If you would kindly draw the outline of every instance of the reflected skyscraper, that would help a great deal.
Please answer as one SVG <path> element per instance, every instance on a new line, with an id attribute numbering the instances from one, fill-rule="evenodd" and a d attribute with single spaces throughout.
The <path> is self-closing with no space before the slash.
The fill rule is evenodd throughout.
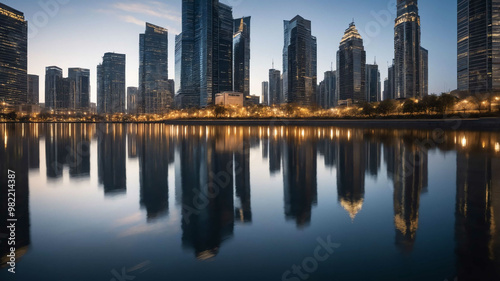
<path id="1" fill-rule="evenodd" d="M 98 172 L 99 184 L 103 186 L 105 195 L 112 195 L 126 192 L 126 153 L 125 142 L 126 134 L 124 125 L 120 124 L 97 124 L 98 150 Z"/>
<path id="2" fill-rule="evenodd" d="M 68 158 L 69 171 L 70 177 L 90 177 L 90 143 L 91 133 L 90 124 L 70 124 L 70 131 L 68 136 L 70 144 L 69 148 L 70 152 Z"/>
<path id="3" fill-rule="evenodd" d="M 215 94 L 233 90 L 232 78 L 233 58 L 233 25 L 232 8 L 215 0 L 182 0 L 182 32 L 176 39 L 176 71 L 180 71 L 176 79 L 179 86 L 176 98 L 176 104 L 181 107 L 203 107 L 213 103 L 215 99 Z"/>
<path id="4" fill-rule="evenodd" d="M 235 216 L 239 221 L 243 223 L 247 223 L 252 222 L 251 196 L 250 177 L 250 145 L 251 147 L 249 136 L 244 136 L 243 140 L 240 145 L 241 147 L 234 152 L 234 160 L 237 167 L 235 173 L 235 186 L 236 196 L 238 199 L 238 205 L 235 209 Z"/>
<path id="5" fill-rule="evenodd" d="M 26 124 L 27 128 L 26 135 L 27 138 L 29 143 L 28 148 L 29 146 L 29 168 L 32 169 L 38 170 L 40 167 L 40 135 L 39 137 L 40 131 L 40 124 Z"/>
<path id="6" fill-rule="evenodd" d="M 283 174 L 285 215 L 287 220 L 295 220 L 297 227 L 303 227 L 308 226 L 311 220 L 312 210 L 312 206 L 317 204 L 317 140 L 311 128 L 295 129 L 289 128 L 287 140 L 283 145 Z"/>
<path id="7" fill-rule="evenodd" d="M 349 100 L 355 103 L 366 101 L 366 53 L 364 49 L 362 38 L 353 21 L 345 32 L 340 44 L 337 54 L 337 90 L 338 100 L 345 101 Z"/>
<path id="8" fill-rule="evenodd" d="M 62 124 L 47 124 L 45 128 L 45 150 L 46 168 L 47 178 L 52 179 L 56 179 L 62 177 L 64 165 L 67 164 L 67 161 L 69 153 L 69 147 L 70 143 L 69 136 L 69 127 Z"/>
<path id="9" fill-rule="evenodd" d="M 500 1 L 496 0 L 457 0 L 457 26 L 458 30 L 457 47 L 457 70 L 458 90 L 463 91 L 469 91 L 470 94 L 482 93 L 500 89 Z"/>
<path id="10" fill-rule="evenodd" d="M 245 97 L 250 96 L 250 62 L 251 22 L 251 17 L 242 17 L 244 18 L 235 19 L 234 21 L 233 50 L 233 91 L 243 93 Z"/>
<path id="11" fill-rule="evenodd" d="M 174 101 L 174 94 L 171 90 L 169 85 L 168 66 L 168 30 L 162 27 L 157 26 L 150 23 L 146 23 L 146 30 L 144 34 L 140 34 L 140 55 L 139 78 L 139 96 L 137 103 L 140 112 L 148 114 L 164 114 L 169 108 L 173 107 Z"/>
<path id="12" fill-rule="evenodd" d="M 283 61 L 283 103 L 295 103 L 301 105 L 310 106 L 316 104 L 317 72 L 317 41 L 316 37 L 312 36 L 312 30 L 311 21 L 303 18 L 298 15 L 289 21 L 284 20 L 284 38 Z"/>
<path id="13" fill-rule="evenodd" d="M 99 114 L 106 114 L 125 113 L 125 84 L 125 69 L 126 57 L 124 54 L 106 53 L 103 58 L 103 62 L 97 66 L 97 110 Z"/>
<path id="14" fill-rule="evenodd" d="M 27 84 L 28 78 L 27 74 L 28 60 L 27 56 L 28 48 L 28 24 L 24 17 L 23 13 L 12 8 L 4 4 L 0 3 L 0 86 L 0 102 L 5 102 L 12 105 L 19 105 L 27 103 Z"/>

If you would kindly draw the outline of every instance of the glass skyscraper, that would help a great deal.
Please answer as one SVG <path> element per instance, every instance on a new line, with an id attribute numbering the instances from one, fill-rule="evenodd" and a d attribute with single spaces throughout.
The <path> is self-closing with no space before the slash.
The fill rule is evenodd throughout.
<path id="1" fill-rule="evenodd" d="M 394 63 L 395 79 L 395 98 L 415 98 L 422 97 L 422 90 L 421 73 L 422 69 L 420 56 L 422 55 L 420 49 L 421 43 L 420 18 L 418 11 L 418 0 L 397 0 L 397 17 L 395 21 L 395 59 Z"/>
<path id="2" fill-rule="evenodd" d="M 174 99 L 173 93 L 170 89 L 168 75 L 168 30 L 164 28 L 146 22 L 146 30 L 144 34 L 140 34 L 140 55 L 139 78 L 139 88 L 140 94 L 137 102 L 141 113 L 154 114 L 160 114 L 165 113 L 167 109 L 173 107 Z"/>
<path id="3" fill-rule="evenodd" d="M 267 106 L 269 105 L 269 83 L 268 81 L 264 81 L 263 83 L 262 81 L 262 91 L 261 95 L 263 99 L 263 104 Z"/>
<path id="4" fill-rule="evenodd" d="M 324 108 L 331 108 L 336 106 L 337 104 L 336 86 L 337 82 L 337 71 L 326 71 L 324 74 L 324 79 L 319 86 L 318 105 Z"/>
<path id="5" fill-rule="evenodd" d="M 125 74 L 126 54 L 106 53 L 103 58 L 103 62 L 97 66 L 97 108 L 98 114 L 106 114 L 125 113 L 125 93 L 126 89 L 125 78 Z"/>
<path id="6" fill-rule="evenodd" d="M 58 108 L 57 101 L 60 97 L 62 92 L 62 77 L 63 79 L 62 69 L 56 66 L 50 66 L 46 67 L 45 78 L 45 108 L 49 109 L 54 110 Z"/>
<path id="7" fill-rule="evenodd" d="M 232 78 L 233 58 L 233 25 L 232 8 L 215 0 L 182 0 L 182 34 L 176 38 L 176 70 L 178 77 L 178 90 L 175 102 L 181 107 L 191 107 L 195 106 L 202 107 L 212 104 L 216 93 L 233 90 Z"/>
<path id="8" fill-rule="evenodd" d="M 353 21 L 346 30 L 340 44 L 339 50 L 337 53 L 337 93 L 339 101 L 344 101 L 351 100 L 351 102 L 356 103 L 366 100 L 366 53 L 364 49 L 362 38 Z"/>
<path id="9" fill-rule="evenodd" d="M 422 97 L 430 95 L 429 94 L 428 90 L 429 84 L 428 79 L 429 75 L 428 74 L 428 50 L 422 47 L 420 49 L 420 60 L 421 74 L 420 72 L 421 77 L 420 82 L 421 80 L 421 88 L 422 86 L 421 95 Z"/>
<path id="10" fill-rule="evenodd" d="M 233 83 L 234 91 L 243 93 L 245 97 L 250 96 L 250 37 L 250 29 L 251 17 L 244 17 L 239 19 L 234 19 L 233 55 Z"/>
<path id="11" fill-rule="evenodd" d="M 28 91 L 27 99 L 27 103 L 33 105 L 38 105 L 39 103 L 39 76 L 37 75 L 28 75 L 28 86 L 27 93 Z"/>
<path id="12" fill-rule="evenodd" d="M 378 67 L 379 66 L 375 63 L 376 64 L 367 64 L 366 67 L 366 97 L 368 102 L 377 102 L 381 100 L 381 88 L 380 73 Z"/>
<path id="13" fill-rule="evenodd" d="M 11 105 L 19 105 L 27 103 L 27 83 L 28 79 L 27 72 L 27 22 L 24 17 L 23 13 L 1 3 L 0 4 L 0 102 L 5 102 Z"/>
<path id="14" fill-rule="evenodd" d="M 279 105 L 282 92 L 282 87 L 281 72 L 278 70 L 274 69 L 270 69 L 269 72 L 269 105 Z"/>
<path id="15" fill-rule="evenodd" d="M 311 35 L 311 21 L 305 19 L 298 15 L 289 21 L 284 21 L 284 38 L 283 61 L 283 98 L 282 102 L 287 103 L 294 103 L 307 106 L 314 105 L 316 101 L 317 75 L 317 38 Z"/>
<path id="16" fill-rule="evenodd" d="M 79 110 L 88 111 L 90 108 L 90 69 L 74 68 L 68 68 L 68 78 L 74 82 L 74 92 L 73 103 L 72 108 Z"/>
<path id="17" fill-rule="evenodd" d="M 470 94 L 482 93 L 494 90 L 500 90 L 500 0 L 457 0 L 458 5 L 457 26 L 458 30 L 457 47 L 457 68 L 458 90 L 463 91 L 469 91 Z"/>

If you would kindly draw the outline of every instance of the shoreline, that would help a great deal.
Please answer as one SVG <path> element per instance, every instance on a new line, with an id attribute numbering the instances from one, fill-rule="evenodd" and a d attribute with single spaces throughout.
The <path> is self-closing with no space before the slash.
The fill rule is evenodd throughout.
<path id="1" fill-rule="evenodd" d="M 109 123 L 116 124 L 155 124 L 178 125 L 185 125 L 198 126 L 202 125 L 217 126 L 272 126 L 317 126 L 321 127 L 328 126 L 339 127 L 362 128 L 393 129 L 431 129 L 454 130 L 493 131 L 500 131 L 500 118 L 496 117 L 488 118 L 474 118 L 426 119 L 251 119 L 187 119 L 165 120 L 166 121 L 122 122 L 105 121 L 99 122 L 68 122 L 64 121 L 50 122 L 0 122 L 0 124 L 63 124 L 68 123 L 78 124 L 76 123 L 89 124 Z"/>

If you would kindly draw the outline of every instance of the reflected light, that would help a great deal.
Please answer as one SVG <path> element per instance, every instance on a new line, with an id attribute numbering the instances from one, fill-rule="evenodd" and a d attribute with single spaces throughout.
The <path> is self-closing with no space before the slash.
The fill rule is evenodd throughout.
<path id="1" fill-rule="evenodd" d="M 467 145 L 467 141 L 465 137 L 463 137 L 461 142 L 462 146 L 462 147 L 466 147 Z"/>
<path id="2" fill-rule="evenodd" d="M 495 145 L 495 152 L 500 152 L 500 143 L 497 142 Z"/>

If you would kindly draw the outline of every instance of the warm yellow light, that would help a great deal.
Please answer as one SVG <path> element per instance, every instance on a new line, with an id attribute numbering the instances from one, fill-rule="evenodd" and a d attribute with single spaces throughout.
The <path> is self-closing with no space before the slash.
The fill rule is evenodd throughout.
<path id="1" fill-rule="evenodd" d="M 463 137 L 461 142 L 462 146 L 462 147 L 466 147 L 467 145 L 467 139 L 464 137 Z"/>
<path id="2" fill-rule="evenodd" d="M 500 143 L 497 142 L 495 145 L 495 152 L 500 152 Z"/>

